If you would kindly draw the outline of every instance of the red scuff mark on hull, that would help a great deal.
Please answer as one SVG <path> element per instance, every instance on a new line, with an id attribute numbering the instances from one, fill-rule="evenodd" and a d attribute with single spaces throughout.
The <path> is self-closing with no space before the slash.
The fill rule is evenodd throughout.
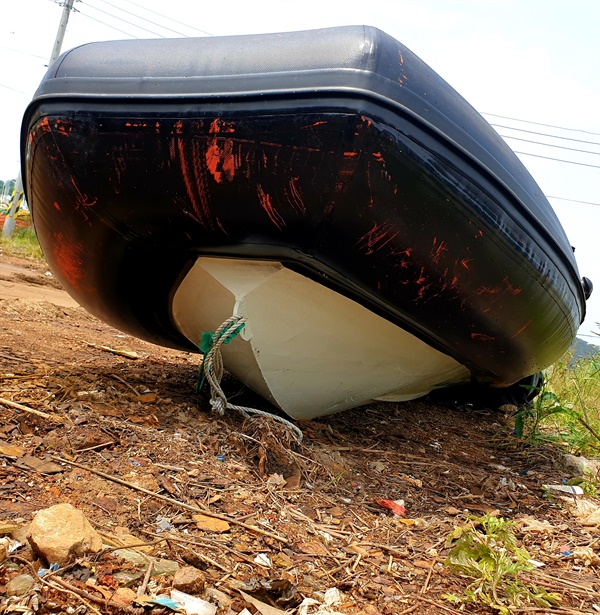
<path id="1" fill-rule="evenodd" d="M 471 339 L 484 342 L 490 341 L 494 341 L 496 338 L 483 333 L 478 333 L 474 332 L 470 334 Z"/>
<path id="2" fill-rule="evenodd" d="M 445 242 L 441 239 L 438 245 L 437 237 L 434 237 L 431 252 L 431 260 L 436 264 L 438 264 L 441 256 L 443 252 L 448 252 Z"/>
<path id="3" fill-rule="evenodd" d="M 228 181 L 232 181 L 237 167 L 236 161 L 236 157 L 233 152 L 234 148 L 234 143 L 232 139 L 217 137 L 223 133 L 234 133 L 234 127 L 232 123 L 225 122 L 216 118 L 211 124 L 209 131 L 211 135 L 208 144 L 205 157 L 207 169 L 217 183 L 222 183 L 224 176 Z"/>
<path id="4" fill-rule="evenodd" d="M 269 195 L 265 193 L 260 183 L 257 187 L 257 192 L 260 204 L 267 214 L 272 222 L 280 231 L 283 226 L 285 226 L 285 222 L 281 216 L 272 205 L 271 198 Z"/>
<path id="5" fill-rule="evenodd" d="M 464 259 L 460 261 L 461 266 L 465 269 L 469 270 L 470 269 L 469 264 L 473 259 Z"/>
<path id="6" fill-rule="evenodd" d="M 199 222 L 208 228 L 214 228 L 212 217 L 208 200 L 206 187 L 204 184 L 204 179 L 201 175 L 200 155 L 197 142 L 192 142 L 191 151 L 186 148 L 186 140 L 177 136 L 175 144 L 175 150 L 172 155 L 176 152 L 178 157 L 184 185 L 193 210 Z"/>
<path id="7" fill-rule="evenodd" d="M 48 117 L 45 117 L 37 124 L 35 132 L 37 133 L 39 130 L 40 136 L 52 132 L 52 128 L 49 121 Z M 36 137 L 38 136 L 36 133 Z"/>
<path id="8" fill-rule="evenodd" d="M 487 294 L 492 295 L 496 295 L 501 293 L 501 289 L 497 288 L 494 288 L 482 286 L 480 287 L 474 291 L 476 295 L 482 295 Z"/>
<path id="9" fill-rule="evenodd" d="M 524 325 L 515 333 L 511 336 L 511 339 L 516 337 L 519 335 L 528 328 L 532 321 L 530 320 Z"/>
<path id="10" fill-rule="evenodd" d="M 54 128 L 56 132 L 65 137 L 69 137 L 73 129 L 73 125 L 70 121 L 59 119 L 54 120 Z"/>
<path id="11" fill-rule="evenodd" d="M 482 295 L 487 294 L 491 295 L 508 294 L 515 296 L 521 293 L 522 289 L 513 286 L 507 278 L 504 278 L 502 281 L 504 285 L 503 287 L 490 287 L 482 286 L 475 290 L 475 295 Z"/>
<path id="12" fill-rule="evenodd" d="M 375 223 L 371 230 L 369 231 L 357 241 L 355 245 L 362 248 L 366 248 L 366 254 L 371 254 L 381 249 L 392 241 L 399 233 L 391 223 L 387 222 L 381 224 Z"/>
<path id="13" fill-rule="evenodd" d="M 298 184 L 299 177 L 291 177 L 288 184 L 289 188 L 288 197 L 288 201 L 293 209 L 301 213 L 304 213 L 306 209 L 303 200 L 301 190 Z"/>
<path id="14" fill-rule="evenodd" d="M 86 207 L 90 207 L 94 206 L 97 202 L 97 198 L 91 200 L 89 196 L 81 192 L 73 176 L 71 176 L 71 182 L 74 187 L 76 191 L 76 200 L 79 205 Z"/>
<path id="15" fill-rule="evenodd" d="M 69 285 L 73 288 L 78 290 L 84 275 L 82 269 L 82 258 L 83 248 L 82 244 L 76 243 L 69 243 L 68 239 L 61 233 L 54 234 L 54 240 L 52 246 L 52 252 L 58 269 Z"/>
<path id="16" fill-rule="evenodd" d="M 417 300 L 423 300 L 425 292 L 430 286 L 430 284 L 426 284 L 427 278 L 425 275 L 425 269 L 423 266 L 420 271 L 419 278 L 414 283 L 420 287 L 417 294 Z"/>
<path id="17" fill-rule="evenodd" d="M 54 204 L 54 208 L 58 211 L 62 211 L 61 210 L 60 206 L 58 202 L 54 201 L 53 206 Z"/>
<path id="18" fill-rule="evenodd" d="M 505 290 L 508 294 L 515 295 L 515 296 L 521 293 L 522 292 L 522 288 L 514 287 L 510 282 L 506 276 L 503 280 L 503 282 L 505 285 Z"/>

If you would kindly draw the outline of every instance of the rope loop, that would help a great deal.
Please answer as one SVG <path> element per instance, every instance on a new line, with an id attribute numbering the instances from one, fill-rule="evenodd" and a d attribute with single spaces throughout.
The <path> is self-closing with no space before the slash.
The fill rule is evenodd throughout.
<path id="1" fill-rule="evenodd" d="M 206 332 L 202 334 L 199 348 L 204 354 L 200 369 L 199 379 L 197 387 L 197 393 L 201 390 L 205 380 L 210 384 L 210 402 L 211 409 L 222 417 L 226 410 L 236 410 L 246 418 L 255 415 L 263 416 L 286 425 L 292 432 L 299 443 L 303 440 L 303 434 L 299 428 L 286 419 L 258 409 L 230 404 L 220 385 L 224 370 L 221 352 L 221 346 L 230 342 L 240 333 L 245 326 L 247 320 L 243 317 L 231 316 L 220 325 L 214 333 Z"/>

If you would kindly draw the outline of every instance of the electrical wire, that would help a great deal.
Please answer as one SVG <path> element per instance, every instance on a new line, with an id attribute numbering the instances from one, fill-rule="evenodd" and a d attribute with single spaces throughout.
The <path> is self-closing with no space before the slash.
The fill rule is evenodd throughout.
<path id="1" fill-rule="evenodd" d="M 0 45 L 0 49 L 4 49 L 8 51 L 23 55 L 41 59 L 43 60 L 47 60 L 47 58 L 37 55 L 33 54 L 20 50 L 7 47 Z"/>
<path id="2" fill-rule="evenodd" d="M 210 36 L 214 36 L 214 35 L 206 31 L 185 23 L 172 18 L 153 10 L 146 7 L 131 0 L 124 0 L 127 2 L 143 9 L 148 12 L 152 13 L 169 20 L 180 25 L 182 25 L 201 33 Z"/>
<path id="3" fill-rule="evenodd" d="M 5 88 L 12 91 L 20 94 L 27 95 L 26 93 L 22 91 L 0 83 L 0 87 Z"/>
<path id="4" fill-rule="evenodd" d="M 89 15 L 78 8 L 78 13 L 90 19 L 107 27 L 122 33 L 132 38 L 137 39 L 138 37 L 107 23 Z"/>
<path id="5" fill-rule="evenodd" d="M 526 133 L 539 135 L 552 138 L 571 141 L 589 144 L 596 145 L 600 146 L 600 142 L 569 138 L 557 135 L 553 135 L 545 133 L 529 130 L 503 125 L 498 124 L 490 123 L 490 125 L 498 128 L 502 128 Z"/>
<path id="6" fill-rule="evenodd" d="M 505 135 L 499 135 L 504 138 L 521 141 L 559 149 L 578 152 L 590 154 L 595 155 L 600 155 L 600 152 L 596 152 L 588 150 L 584 150 L 576 148 L 572 148 L 543 142 Z"/>
<path id="7" fill-rule="evenodd" d="M 107 15 L 112 18 L 125 23 L 133 27 L 143 30 L 161 38 L 166 38 L 165 36 L 154 31 L 139 25 L 133 23 L 123 18 L 121 18 L 109 12 L 99 8 L 87 2 L 86 5 L 87 7 L 100 12 Z"/>
<path id="8" fill-rule="evenodd" d="M 183 37 L 188 37 L 188 35 L 178 31 L 172 29 L 167 26 L 158 23 L 143 17 L 142 16 L 122 8 L 105 0 L 100 0 L 100 1 L 121 11 L 137 18 L 164 29 L 174 33 Z"/>
<path id="9" fill-rule="evenodd" d="M 554 125 L 547 124 L 505 116 L 487 112 L 479 112 L 483 115 L 487 115 L 504 119 L 507 119 L 524 123 L 532 124 L 546 127 L 553 128 L 570 131 L 579 132 L 600 136 L 600 133 L 590 131 L 586 130 Z"/>
<path id="10" fill-rule="evenodd" d="M 554 199 L 566 201 L 594 206 L 599 206 L 600 208 L 600 203 L 596 202 L 593 202 L 578 200 L 567 198 L 562 197 L 550 196 L 547 195 L 546 198 L 550 199 Z"/>
<path id="11" fill-rule="evenodd" d="M 567 160 L 550 157 L 531 153 L 527 152 L 522 152 L 514 150 L 512 151 L 516 154 L 526 155 L 544 159 L 567 163 L 582 166 L 600 169 L 600 165 L 596 165 Z"/>

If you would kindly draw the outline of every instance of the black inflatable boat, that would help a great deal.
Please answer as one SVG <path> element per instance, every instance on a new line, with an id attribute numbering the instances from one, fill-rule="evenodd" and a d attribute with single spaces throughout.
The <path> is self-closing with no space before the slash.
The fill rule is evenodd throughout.
<path id="1" fill-rule="evenodd" d="M 23 174 L 26 194 L 43 252 L 57 278 L 82 306 L 117 328 L 158 344 L 197 352 L 202 332 L 213 331 L 230 316 L 243 318 L 246 326 L 222 349 L 226 368 L 294 418 L 312 418 L 378 399 L 412 399 L 438 388 L 469 381 L 504 388 L 550 365 L 570 347 L 584 315 L 588 281 L 581 282 L 571 246 L 544 195 L 513 152 L 476 111 L 418 57 L 384 32 L 368 27 L 343 27 L 315 31 L 215 38 L 139 40 L 94 43 L 66 52 L 51 66 L 25 114 L 22 132 Z"/>

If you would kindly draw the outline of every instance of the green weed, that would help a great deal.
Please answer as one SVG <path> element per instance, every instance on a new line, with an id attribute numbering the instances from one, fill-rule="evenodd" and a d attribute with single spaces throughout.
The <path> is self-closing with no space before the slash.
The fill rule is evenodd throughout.
<path id="1" fill-rule="evenodd" d="M 36 260 L 42 260 L 44 258 L 33 227 L 28 227 L 20 229 L 15 229 L 11 238 L 0 238 L 0 246 L 5 253 L 12 255 L 19 256 Z"/>
<path id="2" fill-rule="evenodd" d="M 445 598 L 451 602 L 463 604 L 472 603 L 485 605 L 497 611 L 502 615 L 510 615 L 514 609 L 526 604 L 534 604 L 538 607 L 547 609 L 560 602 L 560 596 L 531 584 L 527 585 L 521 581 L 519 574 L 533 570 L 529 553 L 523 548 L 518 547 L 516 538 L 512 530 L 513 523 L 500 517 L 486 515 L 482 517 L 470 517 L 467 525 L 455 529 L 448 538 L 446 546 L 453 545 L 445 561 L 446 565 L 455 573 L 473 580 L 462 595 L 446 594 Z"/>
<path id="3" fill-rule="evenodd" d="M 533 443 L 552 442 L 575 454 L 597 455 L 600 450 L 600 352 L 595 355 L 574 361 L 570 355 L 566 355 L 545 373 L 545 382 L 533 404 L 520 410 L 515 417 L 515 432 L 518 437 L 523 437 Z"/>

